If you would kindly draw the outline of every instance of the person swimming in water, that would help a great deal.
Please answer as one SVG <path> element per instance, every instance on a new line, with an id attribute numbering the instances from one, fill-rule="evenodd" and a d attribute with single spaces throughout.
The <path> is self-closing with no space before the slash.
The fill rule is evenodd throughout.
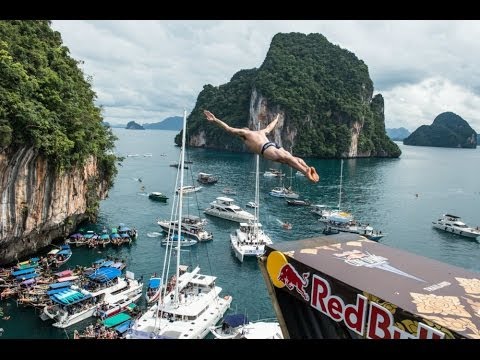
<path id="1" fill-rule="evenodd" d="M 207 110 L 203 110 L 204 114 L 208 121 L 215 123 L 231 134 L 239 136 L 244 142 L 248 149 L 253 152 L 261 155 L 266 159 L 286 164 L 302 173 L 312 182 L 317 183 L 320 179 L 314 167 L 308 166 L 303 159 L 293 156 L 292 154 L 268 139 L 266 135 L 270 133 L 275 127 L 278 121 L 279 113 L 275 118 L 265 129 L 254 131 L 247 128 L 242 128 L 242 129 L 231 127 L 220 119 L 216 118 L 214 114 Z"/>

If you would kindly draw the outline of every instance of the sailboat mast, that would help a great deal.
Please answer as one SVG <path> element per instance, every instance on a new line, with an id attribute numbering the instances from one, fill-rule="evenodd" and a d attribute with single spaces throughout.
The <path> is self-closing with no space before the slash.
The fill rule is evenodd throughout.
<path id="1" fill-rule="evenodd" d="M 179 195 L 178 216 L 178 220 L 177 237 L 178 241 L 177 248 L 177 262 L 176 273 L 175 292 L 174 299 L 177 304 L 179 299 L 178 288 L 179 282 L 178 280 L 180 275 L 179 272 L 180 264 L 181 242 L 181 225 L 183 202 L 183 195 L 184 173 L 185 150 L 186 142 L 186 110 L 184 110 L 183 124 L 182 139 L 181 156 L 180 169 L 180 191 Z M 173 241 L 172 244 L 173 247 Z"/>
<path id="2" fill-rule="evenodd" d="M 343 175 L 343 157 L 341 160 L 341 168 L 340 177 L 339 194 L 338 208 L 340 211 L 341 207 L 342 189 Z"/>

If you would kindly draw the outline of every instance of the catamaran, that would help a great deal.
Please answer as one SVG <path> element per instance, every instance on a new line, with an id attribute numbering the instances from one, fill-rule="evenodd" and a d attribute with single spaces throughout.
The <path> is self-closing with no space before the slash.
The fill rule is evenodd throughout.
<path id="1" fill-rule="evenodd" d="M 177 339 L 202 339 L 209 333 L 209 328 L 219 321 L 230 306 L 233 296 L 219 296 L 222 288 L 216 285 L 216 276 L 200 274 L 200 269 L 197 265 L 192 271 L 182 268 L 180 256 L 182 251 L 179 244 L 168 243 L 166 249 L 161 279 L 166 279 L 170 269 L 170 265 L 174 259 L 171 254 L 176 247 L 176 273 L 173 279 L 168 282 L 173 286 L 164 287 L 158 301 L 151 306 L 140 318 L 136 320 L 126 335 L 126 339 L 170 338 Z M 181 164 L 179 167 L 180 189 L 183 185 L 184 175 L 186 132 L 186 110 L 184 112 L 181 153 Z M 178 195 L 178 204 L 172 205 L 172 220 L 182 219 L 183 197 L 182 191 Z M 174 230 L 180 241 L 180 230 L 177 226 Z"/>
<path id="2" fill-rule="evenodd" d="M 230 234 L 231 244 L 232 249 L 235 255 L 240 262 L 243 262 L 245 256 L 252 257 L 256 257 L 264 254 L 266 244 L 271 245 L 272 241 L 268 235 L 262 230 L 262 224 L 258 221 L 259 217 L 259 156 L 257 153 L 256 158 L 256 171 L 255 194 L 255 204 L 257 205 L 254 209 L 255 211 L 254 220 L 249 222 L 244 222 L 240 223 L 240 227 L 236 230 L 234 234 Z"/>

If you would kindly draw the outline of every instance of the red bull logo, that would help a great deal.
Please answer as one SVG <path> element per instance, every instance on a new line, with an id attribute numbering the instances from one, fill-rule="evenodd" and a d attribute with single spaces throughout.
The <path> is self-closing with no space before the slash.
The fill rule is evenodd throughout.
<path id="1" fill-rule="evenodd" d="M 280 270 L 278 277 L 278 280 L 284 283 L 289 290 L 293 290 L 295 288 L 298 293 L 303 297 L 305 301 L 309 301 L 309 296 L 306 290 L 308 284 L 308 280 L 310 273 L 303 273 L 301 277 L 296 269 L 290 264 L 286 263 Z"/>

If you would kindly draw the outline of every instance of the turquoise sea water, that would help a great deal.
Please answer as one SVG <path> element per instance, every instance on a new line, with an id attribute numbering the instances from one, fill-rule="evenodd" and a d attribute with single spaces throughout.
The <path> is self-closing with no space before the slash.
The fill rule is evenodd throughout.
<path id="1" fill-rule="evenodd" d="M 445 233 L 432 228 L 430 222 L 446 211 L 461 216 L 467 224 L 480 226 L 480 149 L 452 149 L 406 146 L 398 142 L 402 152 L 400 159 L 349 159 L 344 161 L 342 208 L 352 211 L 357 219 L 388 234 L 379 242 L 474 271 L 480 272 L 480 244 L 459 236 Z M 86 265 L 102 256 L 111 255 L 126 259 L 129 270 L 146 279 L 154 272 L 161 273 L 164 250 L 160 245 L 161 237 L 147 237 L 148 232 L 161 232 L 156 222 L 158 218 L 170 218 L 171 204 L 177 172 L 170 164 L 179 160 L 180 149 L 172 142 L 177 132 L 152 130 L 140 131 L 113 129 L 118 138 L 116 153 L 125 157 L 109 196 L 101 205 L 97 228 L 113 227 L 122 222 L 139 230 L 139 237 L 130 247 L 100 249 L 74 248 L 74 254 L 65 267 L 72 267 L 78 264 Z M 229 235 L 239 224 L 204 215 L 201 211 L 227 187 L 235 189 L 238 194 L 232 197 L 244 208 L 247 202 L 254 200 L 255 158 L 254 154 L 240 154 L 201 149 L 188 149 L 187 159 L 193 161 L 185 175 L 185 184 L 200 184 L 195 180 L 198 172 L 211 173 L 219 177 L 218 183 L 184 198 L 185 213 L 208 218 L 207 229 L 214 233 L 214 240 L 208 243 L 200 243 L 182 254 L 182 262 L 201 266 L 202 272 L 218 276 L 217 284 L 223 288 L 222 295 L 233 294 L 232 310 L 246 313 L 253 319 L 275 316 L 262 276 L 255 260 L 238 263 L 230 248 Z M 278 179 L 260 176 L 260 220 L 274 243 L 312 237 L 321 234 L 322 227 L 308 207 L 287 207 L 285 200 L 269 196 L 267 191 L 280 184 Z M 303 177 L 290 176 L 290 167 L 270 162 L 262 158 L 260 162 L 260 171 L 277 168 L 288 174 L 284 181 L 312 203 L 335 205 L 338 201 L 338 190 L 340 171 L 340 160 L 305 159 L 309 165 L 315 166 L 321 178 L 319 184 L 313 184 Z M 64 330 L 54 328 L 41 320 L 32 308 L 17 307 L 15 301 L 0 302 L 4 316 L 10 316 L 9 320 L 0 319 L 0 328 L 4 329 L 2 338 L 67 338 L 76 329 L 81 329 L 90 324 L 88 320 Z M 146 195 L 152 191 L 160 191 L 171 197 L 166 204 L 150 201 Z M 287 221 L 293 224 L 293 230 L 284 230 L 279 223 Z M 149 153 L 153 156 L 142 156 Z"/>

